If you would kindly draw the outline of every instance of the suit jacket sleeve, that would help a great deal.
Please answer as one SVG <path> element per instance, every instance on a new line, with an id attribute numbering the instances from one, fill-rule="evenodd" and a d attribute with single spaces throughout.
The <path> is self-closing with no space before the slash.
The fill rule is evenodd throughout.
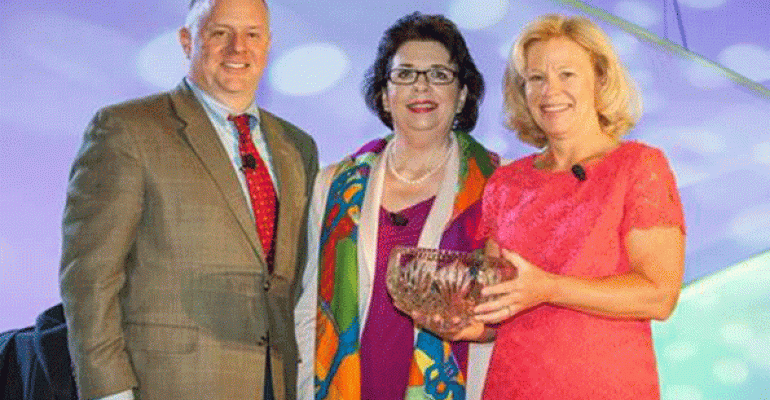
<path id="1" fill-rule="evenodd" d="M 84 140 L 71 171 L 63 222 L 63 245 L 60 275 L 60 287 L 69 333 L 69 346 L 75 368 L 76 380 L 81 396 L 85 398 L 99 397 L 123 391 L 138 385 L 125 347 L 119 294 L 126 281 L 126 260 L 130 257 L 143 205 L 143 174 L 141 156 L 124 123 L 115 117 L 111 117 L 109 110 L 103 110 L 96 115 L 86 130 Z"/>

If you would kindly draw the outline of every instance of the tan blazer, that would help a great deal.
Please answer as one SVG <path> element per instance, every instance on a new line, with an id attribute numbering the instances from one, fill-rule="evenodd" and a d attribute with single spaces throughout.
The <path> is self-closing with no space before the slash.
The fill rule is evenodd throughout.
<path id="1" fill-rule="evenodd" d="M 94 398 L 138 387 L 141 399 L 262 399 L 266 341 L 269 336 L 273 383 L 276 399 L 295 399 L 297 353 L 292 314 L 295 298 L 295 281 L 305 260 L 307 201 L 318 166 L 316 143 L 298 128 L 261 110 L 261 129 L 266 139 L 280 187 L 274 274 L 269 275 L 249 207 L 234 170 L 206 114 L 188 87 L 182 82 L 175 90 L 103 109 L 92 119 L 71 173 L 63 224 L 63 250 L 60 277 L 61 291 L 69 332 L 69 344 L 81 398 Z"/>

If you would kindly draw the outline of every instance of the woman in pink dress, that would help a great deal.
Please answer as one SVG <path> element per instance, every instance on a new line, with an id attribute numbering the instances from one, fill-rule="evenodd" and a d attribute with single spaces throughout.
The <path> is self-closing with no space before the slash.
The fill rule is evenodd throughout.
<path id="1" fill-rule="evenodd" d="M 638 96 L 604 32 L 586 18 L 548 15 L 527 26 L 514 45 L 505 78 L 505 104 L 509 125 L 523 141 L 542 150 L 498 169 L 490 178 L 484 194 L 479 237 L 489 238 L 488 252 L 504 257 L 518 268 L 518 278 L 486 289 L 484 294 L 500 296 L 477 307 L 478 319 L 488 324 L 500 323 L 484 389 L 484 399 L 658 399 L 660 394 L 649 320 L 665 320 L 676 306 L 683 275 L 685 227 L 679 195 L 672 173 L 662 151 L 638 142 L 619 140 L 639 118 Z"/>

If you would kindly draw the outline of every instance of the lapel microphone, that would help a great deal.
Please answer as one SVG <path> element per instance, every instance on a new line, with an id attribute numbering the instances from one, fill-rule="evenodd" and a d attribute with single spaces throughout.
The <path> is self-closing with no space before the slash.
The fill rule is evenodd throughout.
<path id="1" fill-rule="evenodd" d="M 388 211 L 388 216 L 392 224 L 399 227 L 406 226 L 408 222 L 408 219 L 403 215 L 399 213 L 389 212 Z"/>
<path id="2" fill-rule="evenodd" d="M 245 169 L 255 169 L 256 166 L 256 162 L 255 157 L 251 154 L 247 154 L 243 156 L 242 157 L 242 167 Z"/>
<path id="3" fill-rule="evenodd" d="M 576 164 L 572 165 L 571 170 L 572 174 L 578 179 L 578 181 L 582 182 L 586 180 L 586 172 L 584 168 L 580 165 L 579 164 Z"/>

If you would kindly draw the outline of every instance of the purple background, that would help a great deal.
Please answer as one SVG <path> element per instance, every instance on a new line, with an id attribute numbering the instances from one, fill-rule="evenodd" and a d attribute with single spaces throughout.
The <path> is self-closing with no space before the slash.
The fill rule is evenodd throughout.
<path id="1" fill-rule="evenodd" d="M 689 51 L 683 48 L 673 0 L 597 1 L 487 0 L 366 1 L 288 0 L 270 2 L 273 32 L 272 58 L 259 92 L 259 104 L 298 125 L 318 139 L 323 164 L 333 162 L 363 142 L 387 131 L 364 106 L 359 89 L 364 72 L 371 62 L 381 33 L 399 17 L 413 11 L 445 14 L 459 24 L 489 87 L 474 136 L 511 159 L 533 151 L 502 126 L 500 82 L 509 45 L 524 23 L 547 11 L 589 15 L 606 29 L 641 90 L 646 105 L 643 119 L 629 136 L 665 150 L 678 179 L 688 226 L 686 282 L 702 279 L 770 248 L 770 16 L 770 7 L 765 0 L 679 0 L 680 13 Z M 100 2 L 31 0 L 10 0 L 0 10 L 0 130 L 3 136 L 0 152 L 0 331 L 32 324 L 37 313 L 60 301 L 57 286 L 61 238 L 60 223 L 69 169 L 87 123 L 100 106 L 174 87 L 186 71 L 186 62 L 176 41 L 176 30 L 186 16 L 185 0 Z M 763 335 L 770 346 L 770 334 L 765 330 L 753 335 Z M 764 316 L 770 323 L 770 309 L 760 308 Z M 668 397 L 672 399 L 697 399 L 706 397 Z"/>

